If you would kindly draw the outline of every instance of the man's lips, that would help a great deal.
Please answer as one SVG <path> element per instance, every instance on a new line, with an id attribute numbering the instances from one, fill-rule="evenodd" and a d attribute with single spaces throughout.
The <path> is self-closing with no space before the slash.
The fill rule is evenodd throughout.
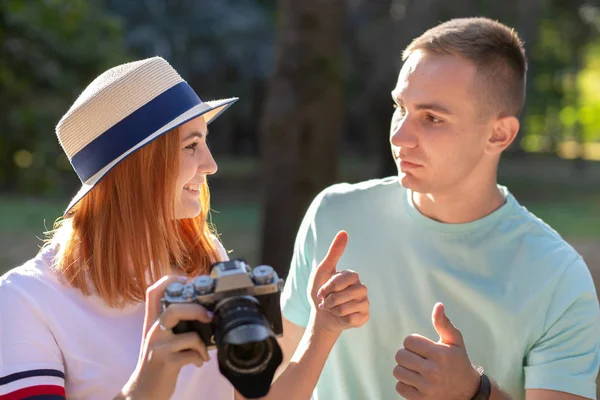
<path id="1" fill-rule="evenodd" d="M 410 170 L 420 168 L 423 166 L 415 164 L 405 161 L 400 161 L 400 166 L 401 170 Z"/>
<path id="2" fill-rule="evenodd" d="M 402 157 L 395 157 L 397 161 L 400 165 L 402 167 L 409 168 L 413 168 L 422 167 L 422 164 L 419 163 L 414 160 L 409 159 Z"/>

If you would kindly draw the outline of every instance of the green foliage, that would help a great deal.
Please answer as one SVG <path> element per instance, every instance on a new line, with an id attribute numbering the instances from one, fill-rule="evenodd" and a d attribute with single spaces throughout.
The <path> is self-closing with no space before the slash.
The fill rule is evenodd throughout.
<path id="1" fill-rule="evenodd" d="M 156 0 L 149 2 L 110 0 L 1 0 L 0 5 L 0 182 L 0 192 L 69 195 L 78 182 L 55 137 L 54 126 L 86 85 L 96 76 L 107 68 L 130 59 L 160 54 L 168 59 L 204 98 L 234 95 L 242 98 L 225 118 L 216 122 L 219 133 L 212 139 L 211 146 L 219 155 L 255 151 L 259 119 L 266 90 L 265 79 L 272 73 L 274 26 L 278 18 L 275 0 L 170 1 Z M 529 40 L 530 78 L 531 83 L 520 138 L 522 147 L 527 151 L 557 153 L 569 140 L 573 149 L 578 142 L 598 145 L 585 147 L 591 158 L 600 159 L 600 11 L 590 2 L 583 0 L 550 0 L 542 2 L 533 37 Z M 374 91 L 362 90 L 374 85 L 376 69 L 358 55 L 348 59 L 346 68 L 360 72 L 345 76 L 353 90 L 346 99 L 345 146 L 353 135 L 371 138 L 362 131 L 374 128 L 370 122 L 364 128 L 355 121 L 373 121 L 365 117 L 365 106 L 378 98 Z M 520 7 L 515 1 L 503 6 L 488 0 L 473 2 L 448 3 L 436 11 L 439 21 L 449 16 L 484 14 L 516 26 Z M 381 19 L 389 17 L 389 7 L 364 3 L 358 17 L 347 19 L 363 35 L 382 35 L 376 31 L 386 26 Z M 378 147 L 369 145 L 360 151 L 371 157 Z M 388 126 L 389 114 L 385 113 L 385 121 L 382 126 Z"/>
<path id="2" fill-rule="evenodd" d="M 578 102 L 578 118 L 581 122 L 583 129 L 583 139 L 587 142 L 600 142 L 600 43 L 593 41 L 586 49 L 583 68 L 578 74 L 577 79 L 577 84 L 579 93 Z"/>
<path id="3" fill-rule="evenodd" d="M 587 145 L 600 139 L 600 119 L 597 115 L 600 107 L 600 75 L 599 71 L 600 59 L 597 24 L 591 16 L 595 14 L 589 5 L 582 5 L 579 1 L 571 2 L 553 0 L 544 3 L 536 40 L 531 45 L 529 56 L 532 70 L 528 78 L 532 80 L 531 90 L 528 94 L 528 112 L 525 117 L 524 128 L 521 144 L 526 151 L 557 153 L 562 156 L 575 157 L 579 151 L 573 146 L 577 143 Z M 590 151 L 589 158 L 599 157 Z"/>
<path id="4" fill-rule="evenodd" d="M 128 59 L 121 38 L 122 32 L 121 21 L 105 12 L 87 0 L 47 0 L 41 1 L 3 0 L 0 5 L 0 107 L 3 111 L 0 116 L 0 191 L 19 191 L 25 193 L 50 193 L 64 190 L 76 178 L 56 139 L 53 128 L 84 87 L 96 76 L 108 67 Z"/>

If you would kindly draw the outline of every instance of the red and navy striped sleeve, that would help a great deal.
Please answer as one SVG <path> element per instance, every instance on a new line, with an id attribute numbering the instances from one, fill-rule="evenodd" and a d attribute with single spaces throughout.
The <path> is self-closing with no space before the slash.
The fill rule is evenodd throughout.
<path id="1" fill-rule="evenodd" d="M 54 369 L 31 369 L 6 375 L 0 377 L 0 400 L 62 400 L 66 399 L 64 384 L 64 372 Z"/>
<path id="2" fill-rule="evenodd" d="M 0 400 L 52 400 L 65 399 L 65 371 L 62 352 L 52 331 L 49 326 L 49 319 L 53 318 L 53 313 L 48 299 L 38 298 L 39 292 L 30 287 L 24 287 L 19 283 L 13 281 L 10 276 L 0 278 Z"/>

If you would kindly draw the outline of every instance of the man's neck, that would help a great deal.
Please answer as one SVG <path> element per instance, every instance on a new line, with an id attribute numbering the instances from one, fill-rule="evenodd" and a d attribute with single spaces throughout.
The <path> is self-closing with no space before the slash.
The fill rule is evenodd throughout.
<path id="1" fill-rule="evenodd" d="M 480 219 L 498 209 L 504 204 L 506 200 L 504 196 L 498 188 L 495 182 L 490 182 L 489 184 L 481 185 L 476 188 L 459 188 L 455 190 L 439 194 L 424 193 L 412 192 L 412 199 L 415 206 L 422 214 L 432 219 L 445 223 L 466 223 Z"/>

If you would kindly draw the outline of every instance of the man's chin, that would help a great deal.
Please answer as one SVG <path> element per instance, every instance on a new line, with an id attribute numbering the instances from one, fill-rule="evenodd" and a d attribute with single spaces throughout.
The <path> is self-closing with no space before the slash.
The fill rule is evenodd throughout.
<path id="1" fill-rule="evenodd" d="M 423 183 L 413 175 L 409 173 L 405 173 L 401 171 L 399 171 L 398 175 L 401 185 L 407 189 L 414 191 L 419 192 L 423 189 Z"/>

